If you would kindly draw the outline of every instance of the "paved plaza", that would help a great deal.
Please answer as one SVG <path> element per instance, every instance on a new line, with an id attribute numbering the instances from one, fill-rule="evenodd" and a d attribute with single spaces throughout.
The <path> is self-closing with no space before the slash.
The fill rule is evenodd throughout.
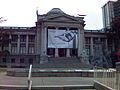
<path id="1" fill-rule="evenodd" d="M 93 78 L 79 77 L 33 77 L 32 76 L 33 86 L 37 86 L 52 85 L 93 85 L 94 81 L 93 83 Z M 0 72 L 0 85 L 27 85 L 27 77 L 16 77 L 6 76 L 6 72 L 2 72 L 1 74 Z"/>

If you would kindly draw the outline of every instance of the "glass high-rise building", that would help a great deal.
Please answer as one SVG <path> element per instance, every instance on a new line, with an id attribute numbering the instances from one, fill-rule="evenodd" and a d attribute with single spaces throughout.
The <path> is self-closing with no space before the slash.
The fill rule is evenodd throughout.
<path id="1" fill-rule="evenodd" d="M 112 1 L 108 1 L 102 8 L 103 20 L 103 28 L 110 29 L 112 20 L 113 20 L 114 16 L 114 3 L 116 2 Z"/>
<path id="2" fill-rule="evenodd" d="M 118 1 L 109 1 L 102 7 L 103 21 L 103 28 L 108 29 L 110 29 L 111 28 L 111 24 L 114 18 L 119 17 L 120 15 L 120 0 L 116 0 Z"/>

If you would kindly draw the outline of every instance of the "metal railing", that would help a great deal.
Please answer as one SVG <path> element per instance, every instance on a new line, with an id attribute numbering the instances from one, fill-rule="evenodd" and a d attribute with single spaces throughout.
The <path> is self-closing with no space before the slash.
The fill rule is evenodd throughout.
<path id="1" fill-rule="evenodd" d="M 94 77 L 96 81 L 100 82 L 100 83 L 105 85 L 106 86 L 116 90 L 120 90 L 120 71 L 115 70 L 117 69 L 113 69 L 109 68 L 111 69 L 99 68 L 95 67 L 94 72 Z"/>
<path id="2" fill-rule="evenodd" d="M 31 90 L 32 86 L 31 74 L 32 72 L 32 65 L 30 65 L 28 77 L 28 90 Z"/>

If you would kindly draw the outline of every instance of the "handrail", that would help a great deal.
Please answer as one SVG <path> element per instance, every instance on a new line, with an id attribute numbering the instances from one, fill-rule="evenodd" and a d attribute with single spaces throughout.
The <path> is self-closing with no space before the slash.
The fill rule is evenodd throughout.
<path id="1" fill-rule="evenodd" d="M 32 86 L 32 80 L 29 81 L 28 90 L 31 90 Z"/>
<path id="2" fill-rule="evenodd" d="M 32 86 L 31 74 L 32 72 L 32 65 L 30 65 L 28 77 L 28 90 L 31 90 Z"/>
<path id="3" fill-rule="evenodd" d="M 110 68 L 99 68 L 95 67 L 94 70 L 94 75 L 95 81 L 97 81 L 107 86 L 108 87 L 112 88 L 116 90 L 120 90 L 120 81 L 119 83 L 120 77 L 120 72 L 118 70 Z"/>

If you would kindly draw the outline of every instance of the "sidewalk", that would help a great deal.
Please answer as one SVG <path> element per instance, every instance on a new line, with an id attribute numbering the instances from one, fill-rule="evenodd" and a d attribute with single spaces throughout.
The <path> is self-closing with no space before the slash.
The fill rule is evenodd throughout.
<path id="1" fill-rule="evenodd" d="M 93 78 L 79 77 L 32 77 L 33 85 L 34 86 L 38 86 L 38 85 L 42 86 L 47 85 L 93 85 L 94 81 L 93 83 Z M 0 73 L 0 85 L 27 85 L 27 77 L 16 77 L 6 76 L 6 75 L 5 71 L 4 73 Z"/>

